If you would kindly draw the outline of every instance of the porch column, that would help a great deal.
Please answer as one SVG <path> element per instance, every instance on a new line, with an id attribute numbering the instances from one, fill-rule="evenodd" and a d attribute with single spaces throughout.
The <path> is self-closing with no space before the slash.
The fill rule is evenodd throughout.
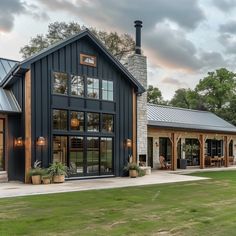
<path id="1" fill-rule="evenodd" d="M 28 174 L 29 171 L 31 167 L 31 161 L 32 149 L 31 151 L 32 144 L 31 124 L 31 72 L 30 70 L 26 72 L 25 77 L 25 183 L 30 183 L 30 178 Z"/>
<path id="2" fill-rule="evenodd" d="M 172 155 L 171 168 L 173 171 L 177 169 L 177 144 L 176 133 L 171 133 L 172 150 Z"/>
<path id="3" fill-rule="evenodd" d="M 224 136 L 224 158 L 225 162 L 224 160 L 225 167 L 228 167 L 229 165 L 229 160 L 228 145 L 229 145 L 228 141 L 228 137 L 226 136 Z"/>
<path id="4" fill-rule="evenodd" d="M 205 138 L 203 134 L 200 134 L 199 140 L 200 146 L 200 169 L 204 169 L 205 167 Z"/>

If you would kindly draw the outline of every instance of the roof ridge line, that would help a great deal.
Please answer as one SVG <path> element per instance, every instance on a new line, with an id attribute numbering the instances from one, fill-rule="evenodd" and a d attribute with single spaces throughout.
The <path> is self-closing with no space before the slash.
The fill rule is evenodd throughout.
<path id="1" fill-rule="evenodd" d="M 157 107 L 170 108 L 178 110 L 185 110 L 189 111 L 198 112 L 208 113 L 215 114 L 209 111 L 199 110 L 187 108 L 177 107 L 169 105 L 164 105 L 158 104 L 148 103 L 146 104 L 152 106 Z"/>

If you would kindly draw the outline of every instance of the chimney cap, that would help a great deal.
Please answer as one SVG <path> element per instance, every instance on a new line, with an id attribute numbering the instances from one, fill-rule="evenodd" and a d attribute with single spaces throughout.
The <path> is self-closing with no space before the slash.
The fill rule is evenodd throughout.
<path id="1" fill-rule="evenodd" d="M 142 27 L 142 23 L 144 23 L 140 20 L 136 20 L 134 21 L 135 27 Z"/>

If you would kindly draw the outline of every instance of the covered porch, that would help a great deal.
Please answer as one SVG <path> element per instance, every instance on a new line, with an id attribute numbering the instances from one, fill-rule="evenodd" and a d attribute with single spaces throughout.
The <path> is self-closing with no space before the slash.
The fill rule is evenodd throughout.
<path id="1" fill-rule="evenodd" d="M 148 163 L 154 169 L 164 168 L 173 170 L 198 167 L 199 169 L 220 167 L 228 167 L 235 164 L 234 158 L 236 155 L 236 127 L 212 113 L 207 111 L 201 111 L 160 105 L 148 104 L 148 108 L 147 112 L 148 116 Z"/>
<path id="2" fill-rule="evenodd" d="M 161 169 L 162 167 L 160 159 L 161 156 L 165 158 L 166 163 L 169 165 L 169 169 L 173 170 L 189 168 L 198 168 L 202 169 L 206 168 L 227 167 L 231 166 L 235 164 L 236 146 L 236 136 L 232 134 L 221 133 L 199 132 L 190 131 L 170 130 L 158 128 L 150 127 L 148 129 L 148 150 L 148 159 L 152 159 L 152 169 Z"/>

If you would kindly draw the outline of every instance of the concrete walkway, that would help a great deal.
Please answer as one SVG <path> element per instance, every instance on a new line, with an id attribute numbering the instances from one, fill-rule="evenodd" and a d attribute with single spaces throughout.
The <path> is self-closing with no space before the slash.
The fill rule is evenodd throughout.
<path id="1" fill-rule="evenodd" d="M 33 195 L 48 194 L 53 193 L 72 192 L 79 191 L 105 189 L 126 187 L 147 185 L 169 183 L 179 182 L 192 181 L 203 180 L 208 178 L 190 176 L 177 174 L 175 172 L 161 171 L 152 171 L 152 174 L 137 178 L 121 177 L 112 178 L 94 179 L 78 180 L 68 181 L 62 184 L 37 185 L 25 184 L 17 182 L 13 182 L 3 183 L 0 184 L 0 198 L 22 196 Z"/>

